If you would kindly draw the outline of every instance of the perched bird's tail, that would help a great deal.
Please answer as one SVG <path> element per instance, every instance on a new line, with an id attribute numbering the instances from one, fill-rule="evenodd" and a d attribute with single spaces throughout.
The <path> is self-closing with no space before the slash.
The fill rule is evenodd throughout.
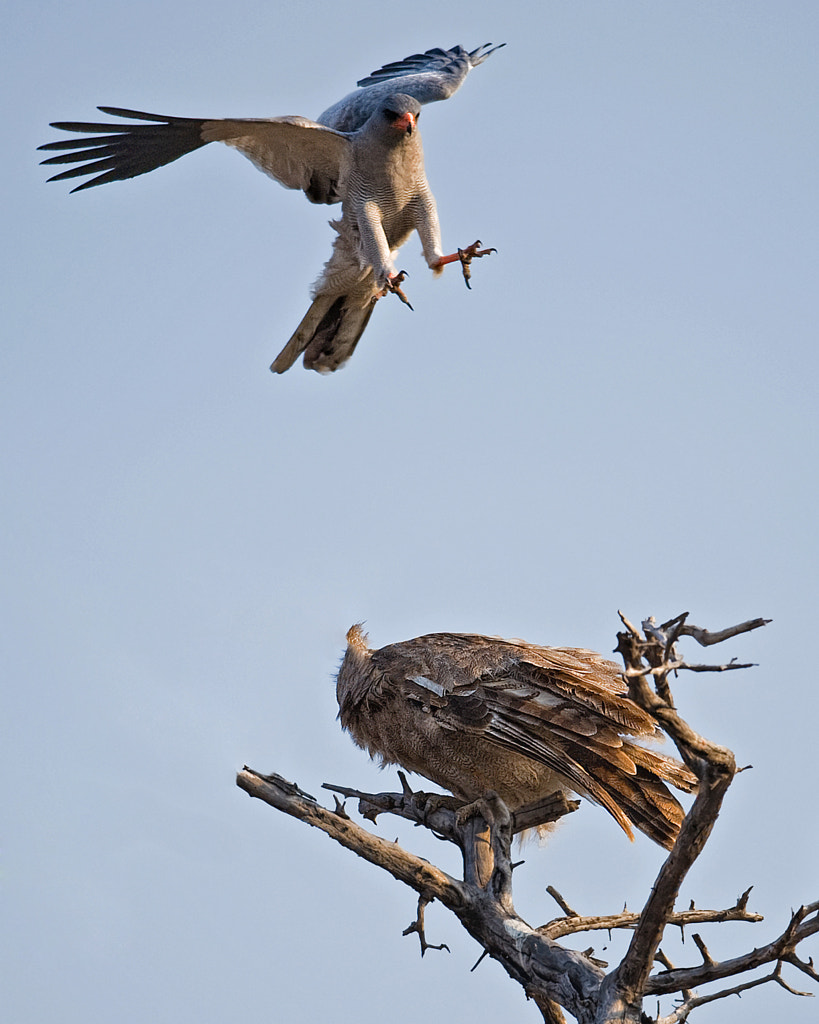
<path id="1" fill-rule="evenodd" d="M 368 296 L 362 304 L 362 297 L 360 292 L 338 296 L 318 294 L 293 335 L 271 365 L 271 371 L 280 374 L 288 370 L 304 351 L 304 368 L 326 373 L 335 371 L 350 358 L 369 321 L 375 305 L 375 299 Z"/>
<path id="2" fill-rule="evenodd" d="M 608 809 L 619 822 L 626 832 L 630 834 L 629 824 L 633 825 L 654 841 L 668 850 L 672 847 L 680 829 L 685 812 L 664 783 L 686 792 L 696 791 L 697 778 L 683 765 L 674 759 L 654 751 L 626 742 L 622 749 L 634 764 L 635 774 L 619 771 L 607 771 L 602 767 L 596 779 L 602 791 L 590 795 Z"/>

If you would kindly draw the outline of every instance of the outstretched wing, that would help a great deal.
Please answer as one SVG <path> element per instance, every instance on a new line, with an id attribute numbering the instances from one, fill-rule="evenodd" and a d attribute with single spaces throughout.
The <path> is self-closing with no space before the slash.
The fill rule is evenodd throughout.
<path id="1" fill-rule="evenodd" d="M 78 139 L 64 139 L 41 146 L 40 150 L 66 150 L 62 154 L 41 161 L 46 165 L 78 164 L 51 177 L 52 182 L 87 175 L 96 175 L 71 191 L 75 191 L 147 173 L 213 141 L 222 142 L 242 152 L 260 169 L 288 188 L 303 190 L 312 202 L 332 203 L 340 201 L 340 183 L 345 171 L 350 143 L 346 137 L 333 129 L 301 117 L 262 119 L 215 120 L 169 117 L 114 107 L 98 107 L 103 113 L 140 122 L 136 124 L 73 122 L 54 122 L 52 127 L 89 136 Z"/>
<path id="2" fill-rule="evenodd" d="M 323 112 L 317 121 L 340 131 L 351 132 L 361 127 L 384 99 L 397 92 L 411 96 L 422 104 L 448 99 L 460 87 L 471 69 L 477 66 L 505 44 L 496 45 L 484 44 L 471 52 L 458 45 L 448 50 L 436 48 L 385 65 L 357 83 L 359 89 L 351 93 Z"/>

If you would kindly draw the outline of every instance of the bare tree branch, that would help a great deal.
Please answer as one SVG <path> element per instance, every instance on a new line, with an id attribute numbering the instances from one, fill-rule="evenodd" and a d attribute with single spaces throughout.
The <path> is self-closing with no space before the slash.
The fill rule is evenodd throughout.
<path id="1" fill-rule="evenodd" d="M 459 882 L 426 861 L 404 850 L 396 843 L 389 842 L 373 835 L 349 819 L 327 810 L 293 784 L 275 774 L 265 776 L 246 767 L 237 776 L 237 785 L 253 797 L 260 799 L 274 807 L 323 831 L 339 843 L 365 859 L 387 870 L 430 902 L 436 898 L 457 912 L 465 904 L 465 896 Z"/>
<path id="2" fill-rule="evenodd" d="M 819 902 L 799 908 L 792 916 L 784 932 L 775 940 L 738 957 L 719 962 L 709 961 L 697 967 L 661 972 L 648 979 L 645 990 L 647 994 L 666 994 L 679 991 L 684 988 L 692 989 L 698 986 L 738 975 L 772 963 L 786 962 L 791 964 L 817 982 L 819 977 L 811 961 L 803 962 L 797 956 L 796 947 L 807 938 L 819 932 Z"/>
<path id="3" fill-rule="evenodd" d="M 708 741 L 693 730 L 675 710 L 667 676 L 672 671 L 673 641 L 652 637 L 644 639 L 624 620 L 628 630 L 618 634 L 618 651 L 624 660 L 630 697 L 653 717 L 675 743 L 684 761 L 698 775 L 699 787 L 693 806 L 685 818 L 674 846 L 662 867 L 641 915 L 625 957 L 604 982 L 601 1003 L 610 1005 L 610 1019 L 639 1021 L 643 995 L 665 926 L 671 914 L 682 882 L 706 843 L 716 820 L 725 794 L 736 772 L 736 765 L 731 751 Z M 653 669 L 665 668 L 665 672 L 656 672 L 654 688 L 649 683 L 650 674 L 645 672 L 645 661 Z"/>
<path id="4" fill-rule="evenodd" d="M 685 621 L 688 613 L 683 614 L 661 625 L 660 629 L 664 632 L 671 628 L 675 623 L 679 622 L 680 626 L 676 636 L 690 636 L 702 646 L 709 646 L 721 643 L 728 639 L 759 628 L 771 623 L 772 619 L 757 618 L 717 631 L 711 631 L 689 624 Z"/>
<path id="5" fill-rule="evenodd" d="M 359 812 L 366 820 L 375 821 L 381 813 L 392 813 L 425 827 L 442 837 L 457 843 L 455 832 L 453 816 L 464 803 L 454 797 L 436 793 L 413 792 L 406 783 L 404 773 L 399 773 L 406 786 L 401 794 L 389 792 L 374 794 L 347 787 L 326 783 L 321 787 L 359 801 Z M 541 801 L 518 809 L 511 817 L 512 833 L 516 835 L 523 831 L 556 821 L 579 808 L 580 802 L 569 798 L 559 792 Z"/>
<path id="6" fill-rule="evenodd" d="M 441 807 L 435 813 L 450 814 L 453 819 L 441 827 L 441 833 L 452 832 L 464 854 L 464 881 L 459 881 L 424 860 L 402 849 L 397 843 L 383 841 L 355 823 L 323 807 L 301 789 L 276 774 L 264 776 L 246 767 L 237 777 L 237 785 L 252 796 L 323 831 L 345 847 L 387 871 L 413 889 L 428 903 L 436 898 L 456 915 L 465 928 L 537 1003 L 546 1020 L 557 1022 L 561 1018 L 550 1012 L 550 1003 L 559 1002 L 582 1024 L 593 1024 L 602 972 L 586 955 L 564 948 L 541 935 L 517 915 L 511 901 L 511 817 L 501 801 L 493 802 L 490 814 L 495 820 L 490 836 L 493 870 L 486 885 L 479 885 L 480 863 L 470 837 L 481 830 L 474 814 L 463 824 L 457 823 L 457 812 Z"/>
<path id="7" fill-rule="evenodd" d="M 540 927 L 538 931 L 554 939 L 581 932 L 596 930 L 634 929 L 640 921 L 641 913 L 623 912 L 619 914 L 599 916 L 582 916 L 571 910 L 564 918 L 556 919 Z M 719 923 L 727 921 L 740 921 L 757 923 L 763 920 L 763 915 L 747 911 L 747 899 L 750 889 L 742 895 L 734 906 L 721 910 L 699 910 L 692 908 L 690 910 L 670 913 L 665 924 L 683 929 L 687 926 L 706 923 Z M 557 899 L 559 895 L 554 892 L 550 886 L 546 890 Z M 561 906 L 565 907 L 560 896 Z"/>
<path id="8" fill-rule="evenodd" d="M 769 974 L 740 984 L 735 986 L 702 996 L 697 996 L 690 993 L 685 997 L 683 1003 L 670 1014 L 657 1019 L 656 1024 L 678 1024 L 687 1020 L 692 1011 L 698 1007 L 717 1000 L 733 995 L 739 995 L 743 992 L 762 985 L 773 982 L 778 984 L 792 994 L 801 997 L 810 997 L 814 994 L 797 990 L 787 984 L 781 976 L 782 962 L 778 962 L 774 971 Z"/>
<path id="9" fill-rule="evenodd" d="M 706 664 L 688 663 L 682 660 L 678 660 L 665 663 L 655 668 L 644 668 L 636 670 L 627 669 L 624 673 L 626 678 L 645 676 L 665 677 L 671 672 L 685 671 L 700 672 L 713 672 L 717 673 L 734 670 L 745 669 L 756 667 L 755 663 L 739 663 L 734 660 L 723 664 Z"/>

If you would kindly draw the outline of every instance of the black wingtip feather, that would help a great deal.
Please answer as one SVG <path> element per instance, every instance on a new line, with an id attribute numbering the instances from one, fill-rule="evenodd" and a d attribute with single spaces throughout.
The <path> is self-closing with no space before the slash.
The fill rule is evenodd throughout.
<path id="1" fill-rule="evenodd" d="M 70 152 L 43 160 L 43 164 L 77 163 L 82 165 L 50 177 L 48 181 L 57 181 L 100 171 L 105 172 L 74 188 L 72 192 L 118 180 L 122 180 L 143 174 L 169 163 L 206 144 L 200 135 L 204 119 L 176 118 L 116 107 L 100 106 L 99 110 L 105 114 L 148 123 L 144 124 L 81 122 L 54 122 L 51 126 L 59 130 L 87 134 L 85 138 L 60 140 L 37 147 L 44 151 L 65 150 Z"/>
<path id="2" fill-rule="evenodd" d="M 189 120 L 170 117 L 124 108 L 105 106 L 98 106 L 97 109 L 102 112 L 114 116 L 137 120 L 143 120 L 153 122 L 166 123 L 170 123 L 181 120 Z"/>
<path id="3" fill-rule="evenodd" d="M 505 43 L 495 45 L 483 44 L 472 51 L 468 51 L 458 44 L 447 50 L 436 47 L 423 52 L 410 55 L 401 60 L 388 63 L 357 82 L 358 87 L 365 87 L 396 78 L 426 72 L 438 72 L 444 74 L 456 74 L 459 65 L 466 63 L 475 68 L 497 50 L 506 45 Z"/>

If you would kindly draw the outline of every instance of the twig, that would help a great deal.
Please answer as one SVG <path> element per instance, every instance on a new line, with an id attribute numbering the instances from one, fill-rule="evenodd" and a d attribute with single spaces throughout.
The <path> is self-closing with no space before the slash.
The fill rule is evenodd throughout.
<path id="1" fill-rule="evenodd" d="M 451 951 L 446 943 L 436 944 L 430 944 L 426 939 L 424 925 L 424 914 L 426 906 L 431 902 L 419 896 L 416 919 L 402 932 L 403 937 L 413 933 L 417 933 L 420 941 L 421 957 L 423 958 L 427 949 Z"/>
<path id="2" fill-rule="evenodd" d="M 703 939 L 698 933 L 694 933 L 692 939 L 699 950 L 703 958 L 703 962 L 705 965 L 712 966 L 714 962 Z"/>
<path id="3" fill-rule="evenodd" d="M 550 894 L 567 917 L 576 919 L 579 918 L 579 914 L 571 908 L 558 891 L 552 886 L 550 885 L 546 887 L 546 892 Z"/>

